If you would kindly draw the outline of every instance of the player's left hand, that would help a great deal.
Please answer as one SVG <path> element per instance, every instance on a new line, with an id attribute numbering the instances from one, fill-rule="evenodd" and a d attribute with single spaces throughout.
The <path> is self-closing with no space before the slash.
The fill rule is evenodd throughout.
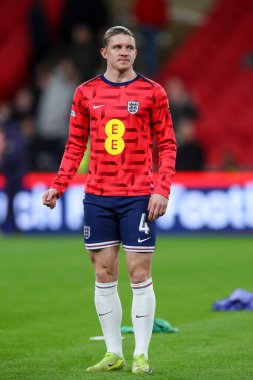
<path id="1" fill-rule="evenodd" d="M 149 209 L 147 209 L 149 213 L 148 216 L 148 220 L 150 221 L 154 221 L 161 216 L 163 216 L 166 212 L 168 201 L 168 199 L 162 195 L 160 194 L 152 194 L 149 201 L 148 208 Z"/>

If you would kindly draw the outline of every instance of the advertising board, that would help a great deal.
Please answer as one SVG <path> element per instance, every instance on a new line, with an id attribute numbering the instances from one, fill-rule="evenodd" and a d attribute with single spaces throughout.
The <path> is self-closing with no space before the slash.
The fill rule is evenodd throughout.
<path id="1" fill-rule="evenodd" d="M 200 173 L 177 173 L 173 182 L 167 211 L 165 215 L 157 220 L 156 224 L 158 233 L 194 233 L 227 232 L 238 232 L 253 233 L 253 173 L 230 173 L 202 172 Z M 82 202 L 84 193 L 85 174 L 76 176 L 66 192 L 58 201 L 56 209 L 52 210 L 42 206 L 41 195 L 48 187 L 54 175 L 46 173 L 30 173 L 24 179 L 24 187 L 14 196 L 14 211 L 15 223 L 20 231 L 26 233 L 70 233 L 83 231 L 83 206 Z M 4 190 L 4 178 L 0 176 L 0 226 L 5 224 L 7 216 L 8 195 Z"/>

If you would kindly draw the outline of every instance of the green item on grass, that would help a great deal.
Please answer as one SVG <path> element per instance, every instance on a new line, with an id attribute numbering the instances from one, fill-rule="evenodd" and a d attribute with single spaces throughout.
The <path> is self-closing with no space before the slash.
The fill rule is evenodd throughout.
<path id="1" fill-rule="evenodd" d="M 173 333 L 178 332 L 178 328 L 172 326 L 168 321 L 161 319 L 154 319 L 153 329 L 152 332 L 155 333 Z M 134 331 L 133 327 L 131 326 L 121 326 L 121 332 L 124 333 L 133 333 Z"/>
<path id="2" fill-rule="evenodd" d="M 134 331 L 133 327 L 131 326 L 121 326 L 121 333 L 133 333 Z"/>
<path id="3" fill-rule="evenodd" d="M 153 329 L 152 332 L 155 333 L 159 332 L 166 333 L 171 333 L 178 332 L 178 328 L 176 327 L 172 327 L 172 326 L 168 321 L 161 319 L 154 319 Z"/>

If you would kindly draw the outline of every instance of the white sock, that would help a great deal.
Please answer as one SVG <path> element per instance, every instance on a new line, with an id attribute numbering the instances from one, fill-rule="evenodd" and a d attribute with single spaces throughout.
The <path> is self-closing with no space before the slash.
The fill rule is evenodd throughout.
<path id="1" fill-rule="evenodd" d="M 136 284 L 130 284 L 133 292 L 132 313 L 132 321 L 134 330 L 135 338 L 135 347 L 134 356 L 140 354 L 144 354 L 148 359 L 148 349 L 152 333 L 156 302 L 152 281 L 152 278 L 144 282 Z"/>
<path id="2" fill-rule="evenodd" d="M 117 289 L 117 281 L 110 283 L 103 283 L 95 282 L 95 305 L 105 340 L 107 351 L 116 354 L 121 357 L 123 357 L 122 350 L 121 326 L 122 318 L 122 308 Z"/>

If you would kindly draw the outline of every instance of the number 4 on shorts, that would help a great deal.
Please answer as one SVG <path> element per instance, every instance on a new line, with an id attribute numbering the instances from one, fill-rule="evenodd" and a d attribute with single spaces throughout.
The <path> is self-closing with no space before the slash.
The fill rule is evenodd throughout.
<path id="1" fill-rule="evenodd" d="M 146 217 L 146 214 L 144 213 L 142 213 L 139 226 L 139 231 L 141 232 L 145 232 L 143 233 L 148 234 L 150 230 L 150 229 L 147 222 L 145 221 Z"/>

